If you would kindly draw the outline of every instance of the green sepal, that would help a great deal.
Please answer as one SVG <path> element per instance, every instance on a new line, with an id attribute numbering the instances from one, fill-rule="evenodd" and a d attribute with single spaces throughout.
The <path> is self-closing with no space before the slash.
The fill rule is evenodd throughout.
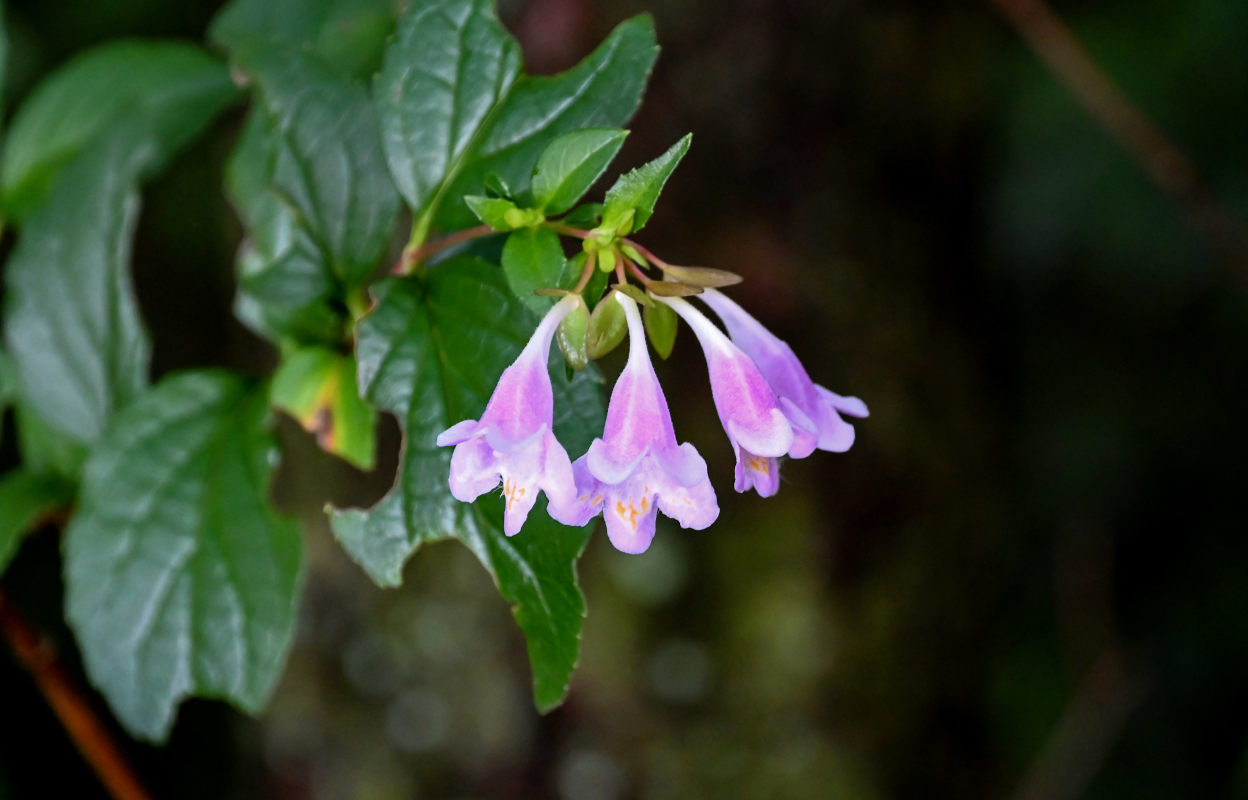
<path id="1" fill-rule="evenodd" d="M 705 267 L 693 267 L 666 265 L 660 268 L 668 279 L 679 283 L 702 288 L 720 288 L 741 283 L 743 279 L 740 275 L 729 271 Z"/>
<path id="2" fill-rule="evenodd" d="M 616 284 L 616 290 L 628 296 L 644 307 L 650 307 L 655 305 L 655 301 L 639 288 L 631 284 Z"/>
<path id="3" fill-rule="evenodd" d="M 674 282 L 664 281 L 653 281 L 647 288 L 652 295 L 659 297 L 685 297 L 697 295 L 703 292 L 702 288 Z"/>
<path id="4" fill-rule="evenodd" d="M 627 318 L 624 310 L 620 303 L 615 301 L 609 296 L 596 306 L 590 316 L 586 337 L 586 347 L 589 358 L 596 360 L 608 354 L 622 342 L 627 332 Z"/>
<path id="5" fill-rule="evenodd" d="M 631 210 L 635 212 L 629 230 L 619 235 L 642 230 L 647 223 L 665 183 L 688 150 L 691 140 L 691 134 L 684 137 L 658 158 L 621 176 L 607 193 L 602 226 L 618 231 L 625 224 L 627 212 Z"/>
<path id="6" fill-rule="evenodd" d="M 270 402 L 272 406 L 290 415 L 306 430 L 315 435 L 318 445 L 325 451 L 340 457 L 362 470 L 371 470 L 375 465 L 377 413 L 360 396 L 357 385 L 355 360 L 353 356 L 340 354 L 323 347 L 305 347 L 297 350 L 287 356 L 274 374 L 270 388 Z"/>
<path id="7" fill-rule="evenodd" d="M 578 302 L 574 309 L 565 316 L 556 331 L 556 338 L 569 368 L 576 371 L 583 370 L 588 364 L 587 341 L 587 332 L 590 314 L 584 300 L 578 297 Z"/>
<path id="8" fill-rule="evenodd" d="M 647 335 L 656 353 L 663 359 L 667 359 L 673 350 L 678 328 L 678 315 L 668 306 L 661 303 L 655 303 L 645 309 L 644 314 L 644 324 Z"/>

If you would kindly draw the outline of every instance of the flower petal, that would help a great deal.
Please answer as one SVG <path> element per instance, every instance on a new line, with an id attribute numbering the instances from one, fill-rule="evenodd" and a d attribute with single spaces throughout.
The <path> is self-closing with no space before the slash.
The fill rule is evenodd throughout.
<path id="1" fill-rule="evenodd" d="M 601 512 L 604 499 L 602 483 L 591 474 L 585 461 L 587 457 L 583 456 L 572 463 L 575 488 L 575 494 L 570 502 L 557 502 L 552 499 L 547 508 L 549 515 L 560 523 L 571 526 L 581 526 L 586 524 Z"/>
<path id="2" fill-rule="evenodd" d="M 436 442 L 438 446 L 443 446 L 456 445 L 471 437 L 477 430 L 479 424 L 476 420 L 468 419 L 455 424 L 438 435 Z"/>
<path id="3" fill-rule="evenodd" d="M 451 460 L 449 479 L 449 487 L 454 497 L 463 502 L 471 502 L 481 495 L 495 488 L 499 482 L 499 467 L 493 451 L 483 438 L 477 437 L 462 442 L 455 446 Z"/>
<path id="4" fill-rule="evenodd" d="M 645 493 L 637 480 L 632 480 L 622 486 L 608 488 L 605 494 L 603 512 L 610 541 L 621 552 L 632 554 L 642 553 L 648 548 L 654 537 L 658 507 Z"/>
<path id="5" fill-rule="evenodd" d="M 738 492 L 745 492 L 752 488 L 762 497 L 770 497 L 777 493 L 779 486 L 779 460 L 774 457 L 759 456 L 738 447 L 734 489 Z"/>
<path id="6" fill-rule="evenodd" d="M 816 383 L 815 388 L 823 400 L 828 403 L 839 412 L 852 417 L 861 418 L 869 418 L 869 411 L 865 402 L 854 396 L 841 396 Z"/>

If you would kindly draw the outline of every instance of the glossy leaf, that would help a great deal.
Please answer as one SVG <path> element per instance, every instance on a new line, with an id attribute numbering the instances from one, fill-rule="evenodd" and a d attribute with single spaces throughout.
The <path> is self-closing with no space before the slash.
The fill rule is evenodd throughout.
<path id="1" fill-rule="evenodd" d="M 72 500 L 73 490 L 67 483 L 19 468 L 0 477 L 0 575 L 4 572 L 25 535 L 31 531 L 45 515 L 68 504 Z"/>
<path id="2" fill-rule="evenodd" d="M 393 0 L 233 0 L 216 16 L 209 31 L 210 39 L 228 50 L 238 51 L 257 44 L 295 45 L 314 54 L 337 74 L 358 79 L 371 76 L 379 66 L 385 42 L 395 29 L 399 4 Z"/>
<path id="3" fill-rule="evenodd" d="M 341 338 L 343 330 L 342 310 L 334 304 L 340 288 L 313 235 L 273 184 L 279 143 L 262 110 L 252 110 L 226 167 L 226 189 L 249 234 L 239 250 L 237 265 L 239 289 L 234 311 L 244 323 L 263 336 L 275 341 L 288 336 L 298 341 L 334 343 Z"/>
<path id="4" fill-rule="evenodd" d="M 536 314 L 543 314 L 553 305 L 552 298 L 534 295 L 535 290 L 551 287 L 571 288 L 576 276 L 567 277 L 569 270 L 559 237 L 547 227 L 519 229 L 509 235 L 502 251 L 501 264 L 509 286 L 518 298 Z"/>
<path id="5" fill-rule="evenodd" d="M 667 180 L 687 152 L 691 142 L 691 135 L 686 135 L 660 157 L 621 176 L 607 192 L 603 216 L 603 226 L 615 228 L 614 222 L 623 219 L 629 211 L 633 212 L 632 223 L 624 233 L 640 231 L 649 220 L 659 196 Z"/>
<path id="6" fill-rule="evenodd" d="M 371 470 L 375 464 L 377 415 L 363 400 L 358 393 L 355 358 L 320 347 L 306 347 L 286 356 L 273 378 L 270 393 L 272 406 L 290 414 L 306 430 L 314 434 L 321 448 L 342 458 L 363 470 Z"/>
<path id="7" fill-rule="evenodd" d="M 225 65 L 191 44 L 153 41 L 124 41 L 101 45 L 74 58 L 38 85 L 14 116 L 0 167 L 0 198 L 8 219 L 24 219 L 46 196 L 53 178 L 73 157 L 121 122 L 137 135 L 136 119 L 146 123 L 145 145 L 156 151 L 146 155 L 145 171 L 154 171 L 238 96 Z"/>
<path id="8" fill-rule="evenodd" d="M 16 368 L 22 398 L 47 426 L 85 444 L 98 439 L 112 414 L 136 396 L 145 386 L 150 345 L 139 315 L 127 272 L 133 231 L 140 203 L 135 181 L 152 154 L 149 148 L 136 147 L 130 133 L 135 126 L 123 125 L 108 138 L 88 148 L 59 174 L 46 200 L 28 219 L 5 273 L 7 287 L 5 337 Z"/>
<path id="9" fill-rule="evenodd" d="M 550 521 L 539 503 L 518 536 L 508 538 L 502 533 L 500 497 L 490 494 L 473 504 L 460 503 L 449 494 L 448 481 L 451 448 L 438 448 L 435 436 L 455 422 L 480 416 L 501 372 L 516 357 L 536 326 L 534 318 L 508 289 L 497 267 L 461 256 L 431 267 L 426 278 L 391 279 L 376 285 L 377 306 L 358 325 L 357 340 L 361 389 L 374 406 L 395 412 L 405 432 L 405 442 L 399 474 L 389 494 L 372 509 L 336 512 L 333 530 L 349 554 L 382 586 L 398 585 L 404 561 L 424 543 L 456 537 L 475 552 L 512 608 L 528 642 L 537 705 L 546 709 L 561 701 L 576 660 L 584 603 L 576 583 L 574 564 L 588 538 L 589 529 L 569 528 Z M 593 369 L 580 373 L 569 383 L 557 358 L 551 360 L 555 395 L 555 434 L 574 457 L 585 451 L 603 426 L 604 412 Z"/>
<path id="10" fill-rule="evenodd" d="M 394 179 L 417 218 L 420 237 L 432 230 L 452 230 L 470 226 L 473 216 L 461 198 L 482 192 L 487 174 L 493 173 L 519 191 L 528 185 L 531 169 L 546 144 L 558 134 L 582 128 L 624 125 L 636 109 L 657 52 L 651 20 L 643 15 L 623 23 L 592 53 L 574 68 L 552 77 L 521 76 L 519 47 L 499 24 L 491 0 L 432 0 L 416 5 L 400 23 L 398 35 L 389 47 L 375 86 L 386 156 Z"/>
<path id="11" fill-rule="evenodd" d="M 673 350 L 676 336 L 678 331 L 678 318 L 675 312 L 667 305 L 660 303 L 655 303 L 645 309 L 644 314 L 644 326 L 649 339 L 657 354 L 663 359 L 667 359 Z"/>
<path id="12" fill-rule="evenodd" d="M 262 708 L 276 683 L 292 637 L 301 571 L 301 544 L 296 526 L 270 509 L 266 493 L 276 454 L 267 426 L 265 395 L 223 372 L 194 372 L 168 377 L 120 415 L 86 466 L 79 505 L 65 534 L 67 617 L 78 638 L 88 674 L 131 734 L 156 741 L 167 737 L 178 704 L 188 695 L 226 699 L 254 714 Z"/>
<path id="13" fill-rule="evenodd" d="M 302 51 L 267 46 L 250 48 L 236 55 L 240 65 L 256 82 L 272 136 L 272 181 L 274 190 L 295 212 L 334 277 L 350 287 L 367 282 L 388 244 L 400 205 L 380 150 L 378 129 L 371 102 L 363 88 L 339 78 Z"/>
<path id="14" fill-rule="evenodd" d="M 574 131 L 558 137 L 547 146 L 535 165 L 531 185 L 531 190 L 536 206 L 550 214 L 560 214 L 572 208 L 603 173 L 617 154 L 628 134 L 626 130 L 602 128 Z"/>

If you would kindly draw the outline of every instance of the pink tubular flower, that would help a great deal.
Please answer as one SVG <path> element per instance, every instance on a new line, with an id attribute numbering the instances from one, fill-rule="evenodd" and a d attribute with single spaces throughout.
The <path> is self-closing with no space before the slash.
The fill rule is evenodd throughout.
<path id="1" fill-rule="evenodd" d="M 800 442 L 789 454 L 796 458 L 805 457 L 815 448 L 833 452 L 846 452 L 855 441 L 854 427 L 843 420 L 841 414 L 861 418 L 867 417 L 869 413 L 865 402 L 855 397 L 842 397 L 821 386 L 814 384 L 788 344 L 778 338 L 731 299 L 714 289 L 707 289 L 700 297 L 722 320 L 733 342 L 754 361 L 775 393 Z"/>
<path id="2" fill-rule="evenodd" d="M 630 334 L 629 358 L 612 391 L 604 433 L 574 465 L 577 498 L 567 507 L 551 501 L 550 514 L 565 524 L 582 525 L 601 511 L 605 518 L 609 539 L 616 548 L 626 553 L 644 553 L 655 535 L 656 512 L 660 510 L 686 528 L 705 529 L 717 518 L 719 510 L 704 460 L 690 443 L 677 445 L 668 407 L 648 354 L 644 329 L 635 301 L 620 292 L 602 302 L 619 302 L 624 307 Z"/>
<path id="3" fill-rule="evenodd" d="M 754 362 L 705 316 L 684 299 L 663 297 L 658 299 L 670 307 L 688 323 L 697 337 L 706 357 L 714 401 L 721 421 L 733 447 L 737 459 L 735 488 L 739 493 L 754 488 L 763 498 L 775 494 L 779 487 L 779 457 L 785 455 L 807 455 L 811 451 L 797 437 L 775 394 Z"/>
<path id="4" fill-rule="evenodd" d="M 504 531 L 508 537 L 518 533 L 535 503 L 539 489 L 546 492 L 551 506 L 566 505 L 575 499 L 573 475 L 569 457 L 552 432 L 553 414 L 553 391 L 547 367 L 550 345 L 555 331 L 562 320 L 575 306 L 578 299 L 568 296 L 553 307 L 542 320 L 519 357 L 502 374 L 480 420 L 464 420 L 437 436 L 438 446 L 456 445 L 451 460 L 449 483 L 452 494 L 460 501 L 469 502 L 502 483 L 505 500 Z"/>

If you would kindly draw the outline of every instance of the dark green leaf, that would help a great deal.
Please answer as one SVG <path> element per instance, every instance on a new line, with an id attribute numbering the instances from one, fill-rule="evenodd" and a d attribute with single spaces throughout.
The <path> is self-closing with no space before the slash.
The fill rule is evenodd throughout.
<path id="1" fill-rule="evenodd" d="M 275 192 L 292 207 L 298 222 L 315 243 L 332 274 L 349 287 L 367 282 L 389 242 L 400 205 L 380 150 L 380 140 L 371 102 L 363 88 L 339 78 L 305 53 L 272 45 L 247 49 L 237 55 L 240 65 L 255 79 L 272 134 L 272 183 Z"/>
<path id="2" fill-rule="evenodd" d="M 0 106 L 2 106 L 7 85 L 8 69 L 9 41 L 6 4 L 0 2 Z"/>
<path id="3" fill-rule="evenodd" d="M 261 335 L 274 341 L 288 336 L 298 341 L 336 343 L 343 334 L 342 308 L 333 305 L 340 288 L 321 249 L 288 203 L 278 194 L 273 183 L 278 142 L 262 110 L 252 110 L 227 165 L 226 188 L 249 233 L 240 250 L 237 262 L 239 289 L 234 310 L 241 320 Z"/>
<path id="4" fill-rule="evenodd" d="M 272 511 L 265 496 L 277 453 L 268 431 L 265 395 L 225 372 L 193 372 L 166 378 L 121 414 L 86 466 L 79 506 L 65 534 L 67 617 L 79 640 L 88 674 L 125 726 L 136 736 L 156 741 L 167 736 L 179 701 L 190 695 L 226 699 L 255 714 L 264 706 L 280 672 L 292 637 L 301 571 L 301 544 L 296 526 Z"/>
<path id="5" fill-rule="evenodd" d="M 496 173 L 507 184 L 522 190 L 543 147 L 556 135 L 579 128 L 623 125 L 636 109 L 657 52 L 651 20 L 643 16 L 624 22 L 577 67 L 552 77 L 521 77 L 519 48 L 497 21 L 491 0 L 430 0 L 413 9 L 400 23 L 398 37 L 389 47 L 375 88 L 387 158 L 396 183 L 418 219 L 418 239 L 432 230 L 454 230 L 471 225 L 472 215 L 461 197 L 481 192 L 487 174 Z"/>
<path id="6" fill-rule="evenodd" d="M 16 367 L 21 395 L 47 425 L 84 444 L 98 439 L 113 412 L 131 400 L 145 385 L 150 344 L 141 322 L 127 272 L 132 234 L 140 206 L 135 180 L 152 154 L 150 148 L 136 147 L 129 133 L 132 125 L 120 125 L 112 136 L 89 147 L 59 174 L 46 201 L 29 218 L 5 273 L 7 288 L 5 330 L 8 347 Z"/>
<path id="7" fill-rule="evenodd" d="M 548 145 L 537 161 L 531 183 L 531 191 L 537 207 L 552 215 L 563 213 L 575 205 L 607 168 L 618 152 L 628 134 L 626 130 L 602 128 L 578 130 L 559 136 Z"/>
<path id="8" fill-rule="evenodd" d="M 0 575 L 4 572 L 25 535 L 48 513 L 65 506 L 73 499 L 72 487 L 65 482 L 20 469 L 0 476 Z"/>
<path id="9" fill-rule="evenodd" d="M 377 413 L 363 401 L 358 392 L 355 358 L 320 347 L 306 347 L 286 355 L 272 380 L 270 395 L 272 405 L 289 414 L 308 431 L 315 434 L 320 447 L 365 470 L 371 470 L 375 463 Z"/>
<path id="10" fill-rule="evenodd" d="M 620 232 L 624 234 L 641 230 L 649 219 L 664 185 L 676 167 L 687 152 L 691 142 L 691 134 L 684 137 L 658 158 L 621 176 L 607 193 L 603 217 L 603 226 L 613 227 L 613 221 L 623 219 L 629 211 L 635 212 L 629 230 Z"/>
<path id="11" fill-rule="evenodd" d="M 121 122 L 133 123 L 138 118 L 146 123 L 146 146 L 157 151 L 146 156 L 145 171 L 152 172 L 215 117 L 238 94 L 224 65 L 196 47 L 182 43 L 126 41 L 106 44 L 79 55 L 42 82 L 16 112 L 4 150 L 0 181 L 4 212 L 11 219 L 23 219 L 42 201 L 55 174 L 79 152 Z M 132 147 L 142 149 L 137 140 Z"/>
<path id="12" fill-rule="evenodd" d="M 395 29 L 398 9 L 402 4 L 393 0 L 233 0 L 213 20 L 209 33 L 210 40 L 232 51 L 242 50 L 259 42 L 280 45 L 295 45 L 313 53 L 338 74 L 346 77 L 365 78 L 374 73 L 379 65 L 385 42 Z"/>
<path id="13" fill-rule="evenodd" d="M 538 315 L 544 314 L 553 305 L 552 298 L 534 295 L 535 290 L 549 287 L 570 288 L 575 279 L 567 280 L 567 263 L 558 234 L 545 227 L 519 229 L 509 235 L 503 249 L 501 263 L 509 285 L 516 296 Z"/>
<path id="14" fill-rule="evenodd" d="M 430 269 L 426 282 L 416 278 L 390 279 L 375 286 L 379 305 L 357 326 L 361 389 L 374 406 L 395 412 L 406 434 L 403 456 L 394 489 L 373 509 L 336 512 L 333 529 L 346 550 L 380 585 L 398 585 L 403 563 L 423 543 L 454 537 L 466 543 L 492 574 L 527 637 L 538 705 L 548 709 L 562 698 L 576 657 L 584 603 L 576 584 L 574 566 L 590 532 L 551 522 L 539 504 L 518 536 L 507 538 L 502 534 L 500 498 L 491 494 L 470 505 L 457 502 L 448 491 L 450 448 L 437 448 L 436 435 L 455 422 L 480 416 L 501 372 L 517 355 L 535 328 L 533 317 L 509 291 L 498 268 L 469 258 L 453 258 Z M 584 452 L 603 425 L 602 398 L 592 369 L 567 382 L 556 359 L 552 359 L 557 436 L 573 457 Z"/>
<path id="15" fill-rule="evenodd" d="M 4 411 L 16 396 L 16 380 L 11 361 L 6 353 L 0 350 L 0 418 Z"/>
<path id="16" fill-rule="evenodd" d="M 596 227 L 600 221 L 603 208 L 603 203 L 586 203 L 576 207 L 563 218 L 562 222 L 568 225 L 587 229 Z"/>
<path id="17" fill-rule="evenodd" d="M 644 325 L 650 341 L 658 355 L 663 359 L 667 359 L 672 352 L 678 330 L 678 318 L 675 312 L 665 304 L 655 303 L 644 310 Z"/>

